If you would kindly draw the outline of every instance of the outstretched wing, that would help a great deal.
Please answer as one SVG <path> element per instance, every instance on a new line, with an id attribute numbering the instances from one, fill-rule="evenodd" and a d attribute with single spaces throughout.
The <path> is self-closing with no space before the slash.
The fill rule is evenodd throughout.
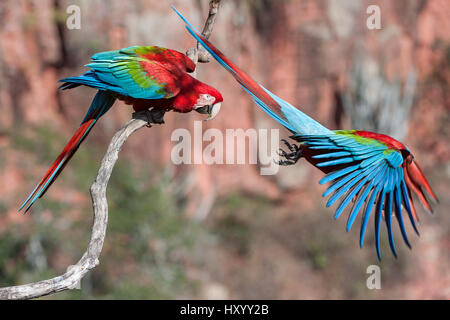
<path id="1" fill-rule="evenodd" d="M 325 177 L 320 180 L 320 184 L 331 183 L 322 196 L 329 196 L 327 207 L 331 206 L 339 200 L 339 204 L 335 212 L 335 219 L 339 217 L 347 206 L 353 201 L 353 206 L 348 217 L 347 230 L 351 228 L 359 212 L 363 213 L 360 234 L 360 246 L 362 247 L 368 222 L 373 208 L 375 213 L 375 238 L 377 254 L 381 260 L 380 245 L 380 227 L 383 214 L 387 228 L 390 246 L 394 255 L 397 256 L 393 237 L 392 224 L 392 215 L 394 214 L 398 222 L 405 243 L 410 247 L 406 232 L 402 214 L 402 203 L 408 215 L 414 230 L 418 233 L 410 203 L 410 199 L 404 178 L 402 153 L 375 139 L 358 136 L 352 131 L 336 131 L 331 135 L 294 135 L 294 139 L 302 143 L 313 152 L 312 158 L 317 161 L 316 166 L 320 168 L 327 168 L 329 172 Z"/>
<path id="2" fill-rule="evenodd" d="M 66 82 L 61 88 L 68 89 L 81 84 L 87 85 L 102 90 L 110 90 L 126 96 L 141 99 L 153 99 L 170 98 L 176 96 L 180 90 L 180 82 L 181 70 L 172 65 L 170 61 L 162 62 L 147 59 L 142 53 L 150 52 L 149 47 L 130 47 L 115 51 L 111 51 L 98 53 L 92 56 L 91 63 L 85 65 L 92 69 L 82 76 L 65 78 L 59 81 Z"/>

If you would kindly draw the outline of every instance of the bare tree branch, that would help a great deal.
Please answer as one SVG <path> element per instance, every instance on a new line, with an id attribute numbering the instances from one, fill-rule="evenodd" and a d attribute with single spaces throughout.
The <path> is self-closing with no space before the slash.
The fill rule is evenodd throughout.
<path id="1" fill-rule="evenodd" d="M 220 6 L 221 0 L 211 0 L 209 6 L 210 6 L 208 16 L 203 29 L 202 34 L 208 40 L 212 32 L 216 17 Z M 190 58 L 197 64 L 198 62 L 202 63 L 206 63 L 210 61 L 211 56 L 203 47 L 200 43 L 197 43 L 197 48 L 191 48 L 187 50 L 186 55 Z"/>
<path id="2" fill-rule="evenodd" d="M 150 127 L 150 123 L 163 123 L 164 112 L 153 109 L 151 110 L 133 114 L 133 119 L 129 121 L 114 135 L 104 156 L 96 178 L 90 189 L 94 216 L 91 238 L 86 251 L 81 258 L 75 265 L 69 266 L 64 274 L 50 279 L 23 285 L 0 288 L 0 299 L 30 299 L 52 294 L 66 290 L 78 288 L 81 280 L 88 272 L 99 264 L 99 258 L 103 245 L 106 233 L 108 218 L 108 205 L 106 197 L 106 191 L 109 180 L 120 151 L 123 145 L 130 135 L 146 125 Z M 209 13 L 203 32 L 206 38 L 211 34 L 216 15 L 220 4 L 220 0 L 211 0 Z M 192 53 L 195 56 L 189 56 L 195 63 L 209 61 L 205 50 L 201 55 L 195 47 Z"/>

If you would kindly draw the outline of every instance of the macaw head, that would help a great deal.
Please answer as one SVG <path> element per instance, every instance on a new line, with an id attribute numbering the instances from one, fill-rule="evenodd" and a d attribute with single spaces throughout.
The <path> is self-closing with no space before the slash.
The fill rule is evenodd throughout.
<path id="1" fill-rule="evenodd" d="M 223 99 L 221 93 L 217 90 L 205 84 L 195 89 L 198 95 L 197 94 L 197 99 L 193 108 L 196 112 L 203 114 L 208 114 L 206 121 L 214 119 L 217 114 L 219 113 Z"/>

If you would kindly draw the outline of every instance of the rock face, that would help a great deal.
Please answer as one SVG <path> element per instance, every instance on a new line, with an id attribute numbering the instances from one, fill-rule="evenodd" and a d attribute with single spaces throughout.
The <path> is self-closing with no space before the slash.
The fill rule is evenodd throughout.
<path id="1" fill-rule="evenodd" d="M 365 12 L 371 1 L 331 0 L 271 1 L 236 0 L 225 1 L 220 11 L 211 39 L 232 60 L 269 89 L 329 127 L 349 129 L 351 125 L 365 123 L 364 128 L 388 132 L 405 141 L 418 156 L 426 171 L 438 176 L 438 167 L 449 166 L 450 150 L 448 143 L 450 64 L 450 2 L 443 0 L 382 0 L 377 2 L 381 10 L 381 30 L 369 30 L 365 24 L 369 15 Z M 3 133 L 14 129 L 48 123 L 69 138 L 94 96 L 93 90 L 79 88 L 61 93 L 57 89 L 57 80 L 65 76 L 82 73 L 90 55 L 96 52 L 134 45 L 158 45 L 184 51 L 194 43 L 166 2 L 154 0 L 122 1 L 81 1 L 81 29 L 67 30 L 65 11 L 70 1 L 32 0 L 2 0 L 0 8 L 0 146 L 15 147 Z M 198 114 L 166 114 L 166 125 L 139 133 L 127 143 L 127 157 L 166 164 L 177 176 L 190 176 L 193 182 L 189 191 L 192 200 L 187 214 L 202 218 L 207 215 L 215 198 L 237 192 L 293 202 L 307 197 L 306 191 L 319 194 L 319 187 L 306 181 L 317 181 L 320 176 L 314 169 L 301 165 L 290 168 L 281 168 L 276 176 L 261 176 L 258 165 L 196 165 L 174 166 L 169 158 L 173 144 L 170 140 L 173 130 L 181 127 L 193 132 L 194 120 L 201 120 Z M 225 129 L 280 128 L 256 107 L 228 74 L 215 61 L 198 67 L 198 78 L 221 90 L 225 99 L 221 113 L 213 122 L 203 123 L 203 132 L 209 128 Z M 35 183 L 25 178 L 32 164 L 28 163 L 25 172 L 16 152 L 1 155 L 7 165 L 1 168 L 0 178 L 9 188 L 0 186 L 1 196 L 15 197 Z M 108 139 L 130 116 L 129 107 L 118 102 L 89 138 L 107 143 Z M 175 5 L 197 26 L 203 24 L 208 1 L 175 1 Z M 419 281 L 407 290 L 417 292 L 411 296 L 418 298 L 447 293 L 428 292 L 419 287 L 425 284 Z M 380 83 L 395 90 L 389 91 L 399 99 L 388 100 L 377 99 L 388 92 Z M 406 82 L 412 71 L 416 75 L 411 93 L 406 91 Z M 432 281 L 435 271 L 424 268 L 425 277 Z M 358 69 L 369 85 L 362 89 Z M 289 133 L 281 128 L 280 139 Z M 39 169 L 46 169 L 48 164 L 43 163 Z M 449 178 L 447 172 L 439 181 Z"/>

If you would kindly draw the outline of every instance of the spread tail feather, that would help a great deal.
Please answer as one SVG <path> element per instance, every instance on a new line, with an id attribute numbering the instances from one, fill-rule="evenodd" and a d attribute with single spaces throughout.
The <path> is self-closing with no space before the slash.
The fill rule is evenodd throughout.
<path id="1" fill-rule="evenodd" d="M 116 99 L 107 92 L 105 91 L 98 91 L 82 123 L 50 168 L 28 197 L 21 206 L 18 211 L 21 211 L 26 205 L 25 212 L 27 212 L 37 199 L 42 197 L 64 168 L 93 127 L 99 118 L 110 109 Z"/>

